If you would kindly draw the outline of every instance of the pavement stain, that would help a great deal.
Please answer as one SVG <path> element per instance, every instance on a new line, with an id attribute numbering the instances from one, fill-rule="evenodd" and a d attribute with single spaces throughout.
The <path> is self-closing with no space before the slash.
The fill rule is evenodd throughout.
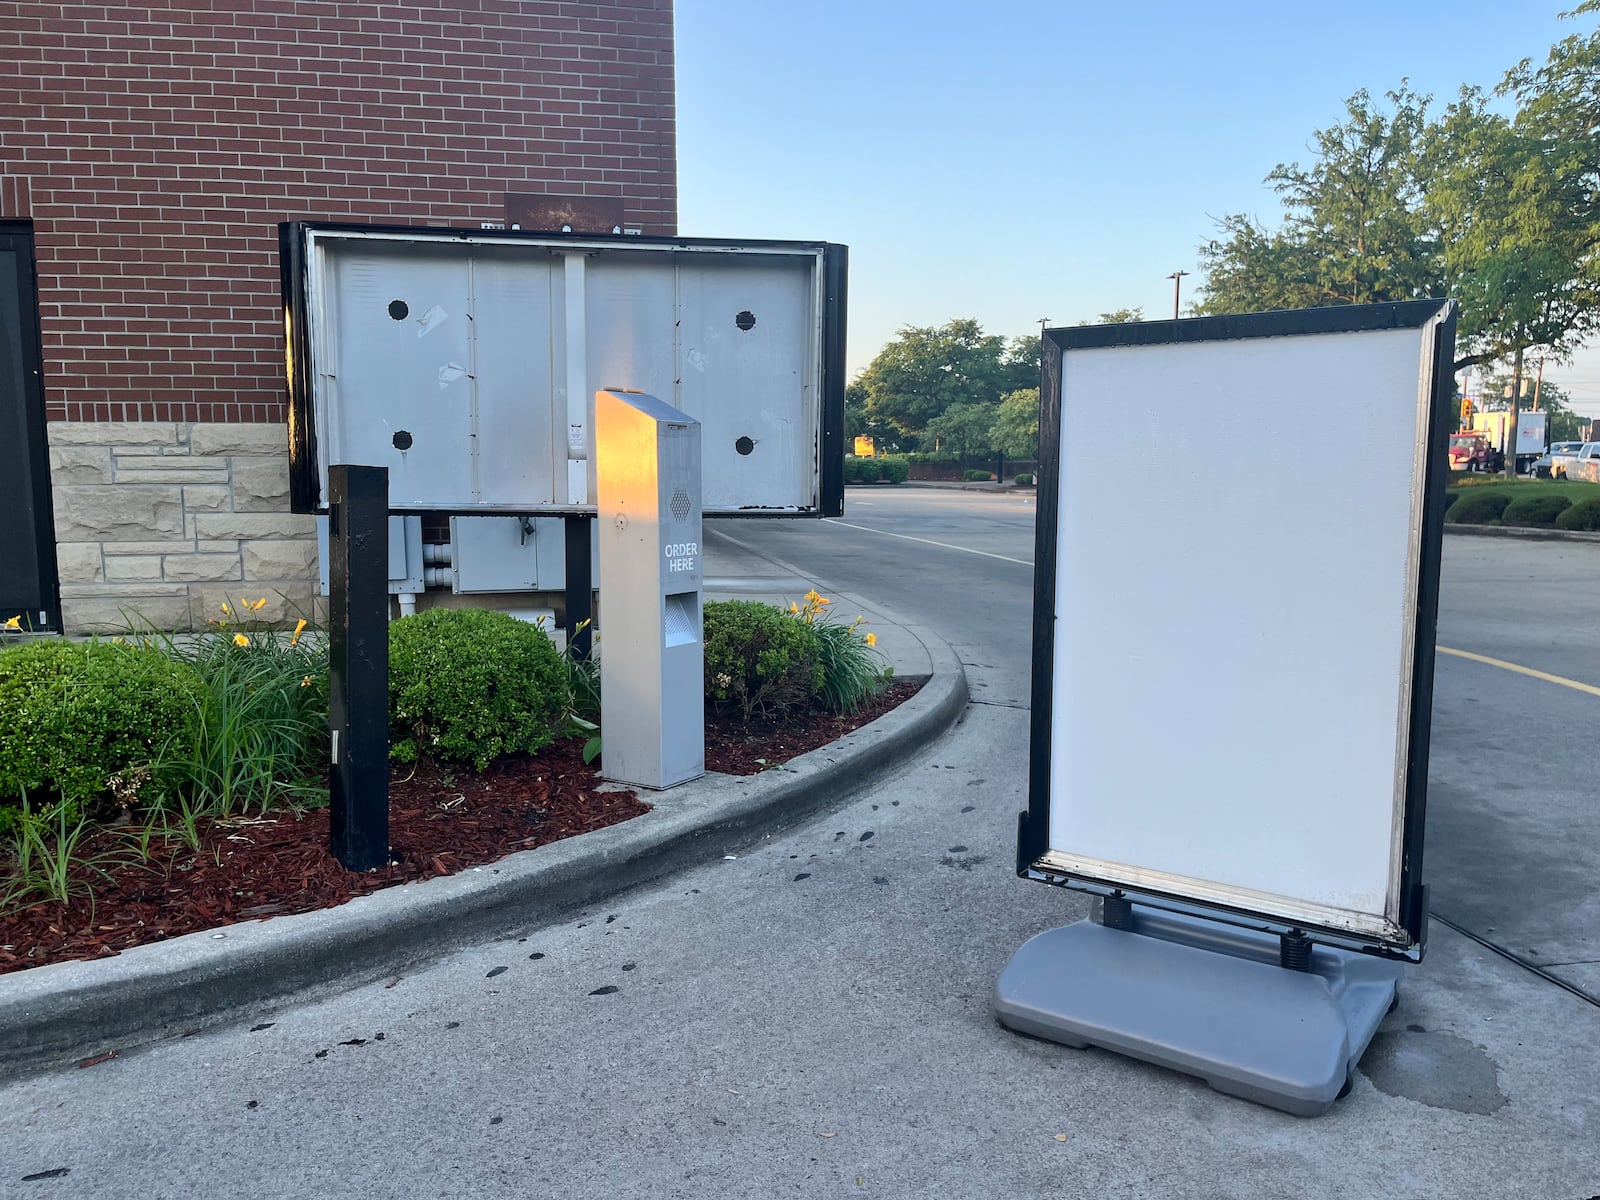
<path id="1" fill-rule="evenodd" d="M 1436 1108 L 1477 1115 L 1490 1115 L 1510 1103 L 1499 1085 L 1497 1065 L 1485 1050 L 1457 1034 L 1444 1031 L 1422 1032 L 1420 1026 L 1377 1033 L 1358 1067 L 1380 1092 Z"/>
<path id="2" fill-rule="evenodd" d="M 986 855 L 962 855 L 947 853 L 938 860 L 940 865 L 954 869 L 970 872 L 977 866 L 989 860 Z"/>
<path id="3" fill-rule="evenodd" d="M 606 985 L 593 990 L 588 994 L 591 996 L 597 996 L 610 995 L 619 993 L 621 989 L 615 985 Z"/>

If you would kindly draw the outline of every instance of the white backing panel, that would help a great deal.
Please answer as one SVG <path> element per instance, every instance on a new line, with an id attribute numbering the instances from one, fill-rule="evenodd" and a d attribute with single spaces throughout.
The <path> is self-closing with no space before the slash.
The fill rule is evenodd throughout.
<path id="1" fill-rule="evenodd" d="M 680 337 L 678 407 L 701 421 L 707 476 L 705 503 L 709 508 L 776 507 L 808 485 L 809 466 L 817 458 L 816 369 L 810 358 L 817 339 L 793 336 L 815 318 L 811 278 L 786 264 L 769 259 L 699 260 L 679 270 Z"/>
<path id="2" fill-rule="evenodd" d="M 1378 931 L 1396 918 L 1409 697 L 1416 530 L 1427 405 L 1418 392 L 1430 375 L 1432 327 L 1413 329 L 1069 350 L 1063 354 L 1048 857 L 1110 879 L 1307 920 Z M 1139 457 L 1105 451 L 1107 419 Z"/>
<path id="3" fill-rule="evenodd" d="M 565 484 L 565 415 L 554 406 L 552 335 L 553 322 L 552 290 L 561 286 L 560 260 L 513 258 L 502 253 L 473 258 L 475 367 L 475 447 L 477 463 L 473 501 L 500 494 L 544 495 Z"/>
<path id="4" fill-rule="evenodd" d="M 390 497 L 403 498 L 394 507 L 427 507 L 473 491 L 472 408 L 471 273 L 466 259 L 426 249 L 402 258 L 329 251 L 324 262 L 326 352 L 317 366 L 327 414 L 321 421 L 324 492 L 328 462 L 390 467 Z M 394 445 L 396 435 L 410 435 L 411 445 L 403 451 Z"/>
<path id="5" fill-rule="evenodd" d="M 707 512 L 809 512 L 821 507 L 825 315 L 823 246 L 814 244 L 613 244 L 458 236 L 332 229 L 308 234 L 307 329 L 316 466 L 322 495 L 328 466 L 336 461 L 389 467 L 391 508 L 473 512 L 593 511 L 592 394 L 601 387 L 642 391 L 662 398 L 705 425 L 704 492 Z M 573 380 L 582 380 L 589 394 L 581 404 L 572 403 Z"/>

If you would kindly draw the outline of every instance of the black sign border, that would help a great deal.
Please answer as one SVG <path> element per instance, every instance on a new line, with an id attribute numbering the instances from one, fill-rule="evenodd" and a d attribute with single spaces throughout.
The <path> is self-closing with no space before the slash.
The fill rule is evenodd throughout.
<path id="1" fill-rule="evenodd" d="M 1041 348 L 1040 447 L 1038 464 L 1028 809 L 1019 814 L 1016 870 L 1019 876 L 1100 894 L 1121 894 L 1136 902 L 1278 933 L 1299 930 L 1319 941 L 1389 957 L 1420 961 L 1426 941 L 1428 905 L 1422 870 L 1439 584 L 1448 464 L 1448 433 L 1454 398 L 1454 350 L 1458 306 L 1448 299 L 1400 302 L 1051 329 L 1045 329 Z M 1051 746 L 1062 392 L 1062 357 L 1074 350 L 1179 344 L 1257 338 L 1422 328 L 1436 320 L 1424 469 L 1424 495 L 1415 614 L 1410 724 L 1403 821 L 1399 924 L 1406 935 L 1404 943 L 1370 939 L 1343 929 L 1309 927 L 1266 912 L 1231 907 L 1160 891 L 1137 891 L 1112 881 L 1065 873 L 1041 862 L 1049 849 Z"/>

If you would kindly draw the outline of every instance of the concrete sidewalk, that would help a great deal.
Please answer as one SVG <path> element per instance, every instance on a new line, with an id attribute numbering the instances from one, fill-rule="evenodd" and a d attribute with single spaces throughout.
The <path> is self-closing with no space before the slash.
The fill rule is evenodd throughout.
<path id="1" fill-rule="evenodd" d="M 384 890 L 327 910 L 236 924 L 135 948 L 110 959 L 52 965 L 0 976 L 0 1079 L 198 1031 L 270 1005 L 309 1000 L 369 983 L 478 942 L 553 921 L 585 905 L 738 849 L 757 837 L 837 806 L 932 743 L 957 719 L 969 697 L 963 668 L 951 648 L 926 628 L 905 625 L 853 597 L 830 597 L 841 619 L 865 618 L 895 676 L 928 680 L 916 696 L 885 716 L 835 742 L 754 778 L 713 774 L 662 793 L 640 792 L 653 811 L 625 823 L 530 850 L 451 876 Z M 737 542 L 709 531 L 706 541 L 706 597 L 802 603 L 811 582 L 779 571 Z"/>

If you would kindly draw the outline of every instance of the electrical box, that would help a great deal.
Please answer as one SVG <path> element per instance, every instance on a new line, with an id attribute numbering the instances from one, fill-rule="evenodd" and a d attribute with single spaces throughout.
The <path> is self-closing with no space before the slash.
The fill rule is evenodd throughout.
<path id="1" fill-rule="evenodd" d="M 424 590 L 422 524 L 420 516 L 391 516 L 388 520 L 388 590 L 391 595 L 420 593 Z M 320 593 L 330 595 L 328 517 L 319 515 L 316 519 L 317 527 Z"/>
<path id="2" fill-rule="evenodd" d="M 621 782 L 660 790 L 699 777 L 705 771 L 702 512 L 702 426 L 694 418 L 646 393 L 602 390 L 594 396 L 599 565 L 606 582 L 599 622 L 602 685 L 602 776 Z"/>
<path id="3" fill-rule="evenodd" d="M 451 522 L 451 587 L 456 594 L 559 590 L 565 585 L 564 530 L 561 519 L 525 517 L 452 517 Z"/>

